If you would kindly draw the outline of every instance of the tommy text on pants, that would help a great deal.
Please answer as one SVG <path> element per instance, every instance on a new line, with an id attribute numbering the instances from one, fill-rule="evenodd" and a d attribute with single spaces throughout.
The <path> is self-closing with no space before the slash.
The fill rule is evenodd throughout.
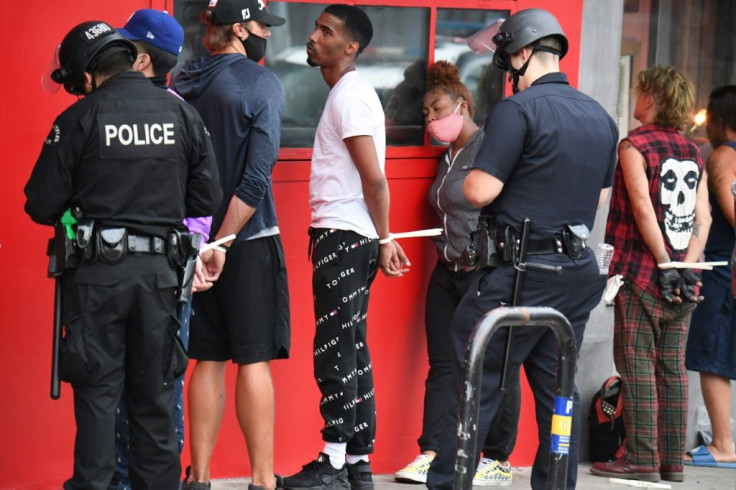
<path id="1" fill-rule="evenodd" d="M 321 393 L 320 410 L 325 422 L 322 432 L 325 442 L 346 442 L 349 454 L 368 454 L 373 452 L 373 442 L 375 434 L 375 407 L 372 365 L 366 341 L 366 319 L 370 287 L 377 270 L 378 245 L 376 239 L 370 239 L 351 231 L 331 229 L 314 229 L 310 231 L 313 243 L 312 254 L 315 321 L 314 354 L 314 375 Z"/>

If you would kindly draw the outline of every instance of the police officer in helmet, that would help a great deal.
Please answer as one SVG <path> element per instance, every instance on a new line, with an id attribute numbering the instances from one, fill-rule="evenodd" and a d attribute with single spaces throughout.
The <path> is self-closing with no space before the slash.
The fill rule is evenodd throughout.
<path id="1" fill-rule="evenodd" d="M 614 122 L 597 102 L 569 86 L 566 75 L 560 72 L 559 63 L 568 50 L 568 41 L 553 14 L 539 8 L 515 12 L 495 32 L 490 28 L 475 35 L 467 43 L 477 52 L 493 47 L 495 66 L 508 72 L 516 94 L 499 102 L 485 120 L 485 136 L 463 188 L 467 201 L 479 208 L 489 228 L 488 250 L 497 247 L 495 256 L 479 250 L 478 255 L 489 259 L 479 263 L 480 270 L 457 309 L 452 326 L 453 346 L 456 358 L 453 380 L 457 394 L 460 390 L 460 371 L 469 333 L 484 313 L 504 305 L 555 307 L 571 322 L 579 350 L 590 311 L 599 303 L 605 283 L 591 250 L 584 245 L 599 206 L 603 203 L 612 184 L 618 133 Z M 533 327 L 516 327 L 511 335 L 509 366 L 503 367 L 508 332 L 500 332 L 490 339 L 486 352 L 482 384 L 478 440 L 483 440 L 503 397 L 499 388 L 502 369 L 518 370 L 523 365 L 535 398 L 539 443 L 531 477 L 531 488 L 546 489 L 552 415 L 555 402 L 555 385 L 558 345 L 552 329 Z M 457 436 L 458 400 L 451 400 L 439 452 L 428 473 L 427 487 L 435 489 L 451 489 Z M 579 398 L 575 393 L 566 488 L 575 488 L 578 456 Z M 520 258 L 514 243 L 521 239 L 522 223 L 527 218 L 531 221 L 526 257 Z M 562 270 L 560 274 L 532 269 L 519 276 L 514 264 L 522 260 Z"/>
<path id="2" fill-rule="evenodd" d="M 130 477 L 134 488 L 176 489 L 181 471 L 172 418 L 174 372 L 181 369 L 182 358 L 175 356 L 176 307 L 182 251 L 180 244 L 186 241 L 183 217 L 212 215 L 222 197 L 213 152 L 203 124 L 196 112 L 173 95 L 159 89 L 131 67 L 136 56 L 136 47 L 103 21 L 87 21 L 71 29 L 58 48 L 58 65 L 50 73 L 51 79 L 72 94 L 84 96 L 57 117 L 26 186 L 26 212 L 39 224 L 53 225 L 69 207 L 77 210 L 76 249 L 77 267 L 66 269 L 62 277 L 64 336 L 61 347 L 61 377 L 73 387 L 76 426 L 73 476 L 63 484 L 65 489 L 106 489 L 113 475 L 115 410 L 124 386 L 128 397 L 131 439 Z"/>

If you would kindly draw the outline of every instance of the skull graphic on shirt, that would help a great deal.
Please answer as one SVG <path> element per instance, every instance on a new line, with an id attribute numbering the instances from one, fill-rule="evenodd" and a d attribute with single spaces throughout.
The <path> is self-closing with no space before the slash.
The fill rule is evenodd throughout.
<path id="1" fill-rule="evenodd" d="M 680 161 L 674 158 L 669 158 L 662 163 L 660 173 L 660 201 L 664 209 L 664 229 L 667 240 L 673 250 L 680 252 L 685 252 L 688 246 L 693 227 L 697 188 L 700 177 L 700 169 L 695 161 L 687 160 Z"/>

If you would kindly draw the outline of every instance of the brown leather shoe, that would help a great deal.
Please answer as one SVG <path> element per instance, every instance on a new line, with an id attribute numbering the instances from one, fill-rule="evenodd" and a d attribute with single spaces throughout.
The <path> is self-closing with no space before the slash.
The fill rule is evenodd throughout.
<path id="1" fill-rule="evenodd" d="M 662 479 L 667 481 L 678 482 L 683 482 L 685 478 L 684 477 L 684 466 L 668 465 L 661 465 L 660 470 L 660 474 Z"/>
<path id="2" fill-rule="evenodd" d="M 590 470 L 591 473 L 598 476 L 612 477 L 626 479 L 656 482 L 660 480 L 659 468 L 655 467 L 641 466 L 629 463 L 622 459 L 619 459 L 612 462 L 597 462 L 593 464 Z"/>

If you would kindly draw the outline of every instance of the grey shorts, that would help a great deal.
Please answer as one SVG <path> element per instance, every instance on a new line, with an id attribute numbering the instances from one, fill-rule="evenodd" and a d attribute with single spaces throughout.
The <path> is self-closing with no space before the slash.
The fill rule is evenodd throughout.
<path id="1" fill-rule="evenodd" d="M 287 276 L 283 250 L 279 234 L 236 243 L 229 249 L 223 273 L 211 289 L 194 295 L 193 304 L 194 314 L 191 319 L 189 349 L 190 358 L 199 360 L 222 361 L 231 360 L 238 364 L 248 364 L 289 357 L 290 339 L 290 318 Z"/>

